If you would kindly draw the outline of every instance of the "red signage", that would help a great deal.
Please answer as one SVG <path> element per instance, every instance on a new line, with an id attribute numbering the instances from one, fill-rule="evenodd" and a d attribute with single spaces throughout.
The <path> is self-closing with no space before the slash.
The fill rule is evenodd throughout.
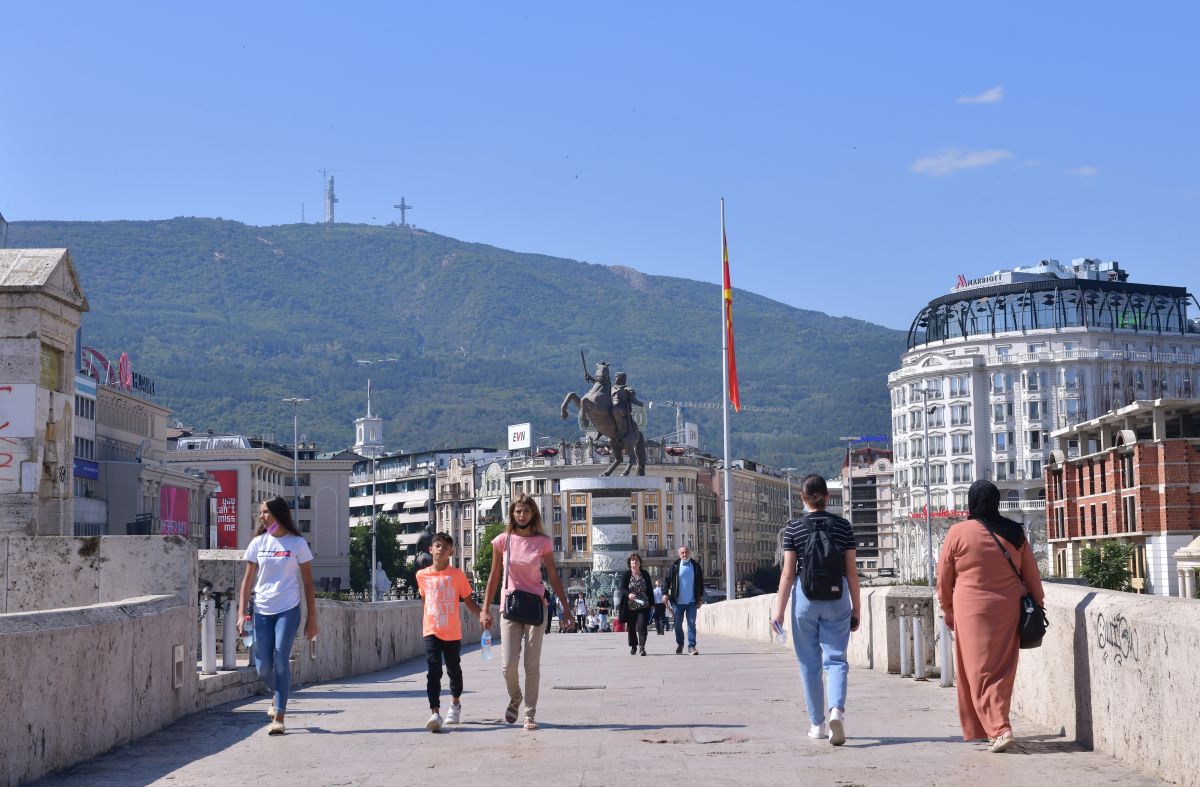
<path id="1" fill-rule="evenodd" d="M 185 536 L 189 536 L 189 493 L 188 489 L 164 485 L 160 489 L 160 533 L 164 535 L 173 534 Z"/>
<path id="2" fill-rule="evenodd" d="M 952 518 L 965 519 L 970 517 L 969 512 L 942 508 L 933 510 L 928 515 L 931 519 L 945 518 Z M 925 518 L 927 510 L 927 506 L 915 510 L 910 514 L 910 518 Z"/>
<path id="3" fill-rule="evenodd" d="M 217 549 L 238 549 L 238 470 L 213 470 L 209 473 L 216 479 L 219 486 L 215 496 L 216 509 L 215 522 L 217 533 Z"/>
<path id="4" fill-rule="evenodd" d="M 962 288 L 968 286 L 968 281 L 964 274 L 958 274 L 956 281 L 955 288 Z"/>

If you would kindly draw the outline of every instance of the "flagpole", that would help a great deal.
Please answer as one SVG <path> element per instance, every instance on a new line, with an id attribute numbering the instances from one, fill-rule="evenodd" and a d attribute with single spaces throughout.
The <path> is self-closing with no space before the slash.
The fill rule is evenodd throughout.
<path id="1" fill-rule="evenodd" d="M 722 366 L 723 388 L 722 404 L 723 424 L 723 449 L 724 481 L 722 485 L 724 498 L 726 600 L 735 599 L 735 576 L 734 572 L 735 554 L 733 519 L 733 478 L 730 451 L 730 428 L 729 407 L 730 403 L 728 342 L 729 334 L 727 327 L 727 303 L 724 290 L 726 260 L 725 213 L 724 201 L 721 197 L 720 206 L 721 229 L 722 289 L 721 293 L 722 303 Z"/>

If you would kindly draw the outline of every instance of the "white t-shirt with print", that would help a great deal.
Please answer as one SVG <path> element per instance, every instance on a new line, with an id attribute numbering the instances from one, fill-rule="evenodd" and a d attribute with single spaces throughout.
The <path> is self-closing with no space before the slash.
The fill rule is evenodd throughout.
<path id="1" fill-rule="evenodd" d="M 255 610 L 261 614 L 276 615 L 298 606 L 300 602 L 301 582 L 300 564 L 313 561 L 313 556 L 304 537 L 289 534 L 278 538 L 266 532 L 252 539 L 245 553 L 245 560 L 258 566 L 255 588 Z"/>

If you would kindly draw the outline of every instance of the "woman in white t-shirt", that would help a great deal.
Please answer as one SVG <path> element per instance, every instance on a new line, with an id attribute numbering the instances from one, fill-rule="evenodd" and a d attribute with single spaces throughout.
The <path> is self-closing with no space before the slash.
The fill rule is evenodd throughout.
<path id="1" fill-rule="evenodd" d="M 555 566 L 551 539 L 544 535 L 542 520 L 535 500 L 522 493 L 510 504 L 507 530 L 492 541 L 492 562 L 479 620 L 486 631 L 492 626 L 490 607 L 505 572 L 506 552 L 508 567 L 501 607 L 505 607 L 504 600 L 512 589 L 527 591 L 541 599 L 543 592 L 540 573 L 544 569 L 562 608 L 568 608 L 568 600 Z M 543 626 L 512 621 L 502 616 L 502 668 L 509 696 L 505 717 L 507 723 L 515 723 L 523 698 L 525 703 L 524 730 L 537 729 L 535 718 L 540 679 L 540 654 L 545 631 Z M 525 691 L 523 696 L 517 670 L 524 647 Z M 568 618 L 566 625 L 568 632 L 573 625 Z"/>
<path id="2" fill-rule="evenodd" d="M 248 596 L 254 587 L 253 649 L 258 675 L 274 694 L 269 735 L 282 735 L 285 731 L 284 721 L 291 677 L 289 660 L 294 639 L 300 623 L 300 597 L 302 589 L 307 611 L 304 635 L 312 641 L 318 633 L 315 594 L 311 570 L 312 554 L 306 541 L 294 525 L 288 503 L 280 496 L 263 502 L 260 511 L 260 524 L 245 553 L 247 564 L 238 599 L 238 633 L 243 635 L 250 617 L 245 614 Z"/>

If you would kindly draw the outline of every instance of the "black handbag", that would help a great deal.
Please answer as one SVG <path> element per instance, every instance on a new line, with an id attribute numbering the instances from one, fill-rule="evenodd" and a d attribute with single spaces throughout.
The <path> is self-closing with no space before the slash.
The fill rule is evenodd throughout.
<path id="1" fill-rule="evenodd" d="M 1021 649 L 1030 649 L 1040 647 L 1049 624 L 1044 608 L 1037 604 L 1012 560 L 1008 552 L 1003 546 L 990 526 L 980 520 L 984 525 L 1016 575 L 1026 593 L 1020 600 L 1020 615 L 1018 625 L 1018 631 Z"/>
<path id="2" fill-rule="evenodd" d="M 502 614 L 505 619 L 518 623 L 539 626 L 543 623 L 543 596 L 514 588 L 506 595 Z M 509 542 L 511 538 L 511 533 L 505 542 L 505 579 L 504 586 L 508 588 L 509 572 Z"/>

